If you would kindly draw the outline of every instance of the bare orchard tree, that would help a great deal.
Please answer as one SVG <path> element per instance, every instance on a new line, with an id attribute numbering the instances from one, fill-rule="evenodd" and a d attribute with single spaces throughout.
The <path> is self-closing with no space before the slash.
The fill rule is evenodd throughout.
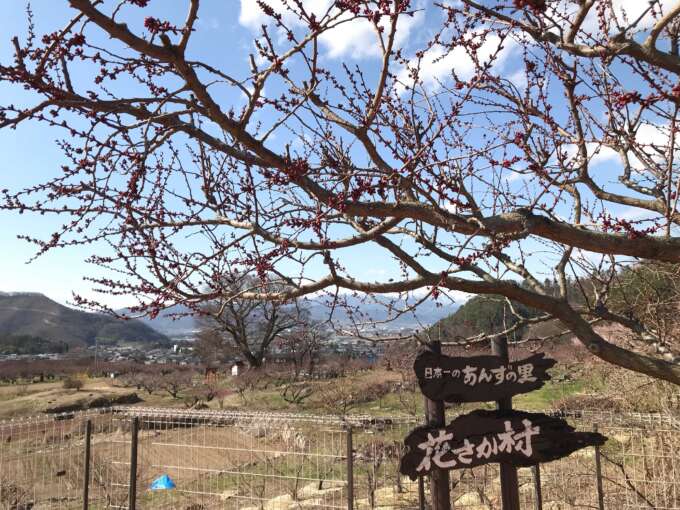
<path id="1" fill-rule="evenodd" d="M 666 359 L 673 359 L 680 348 L 680 264 L 670 264 L 646 263 L 628 267 L 617 275 L 617 283 L 611 293 L 611 301 L 619 311 L 632 321 L 632 332 L 627 335 L 633 343 L 636 339 L 635 329 L 639 335 L 645 335 L 648 341 L 652 342 L 658 352 Z"/>
<path id="2" fill-rule="evenodd" d="M 180 369 L 166 371 L 159 376 L 158 377 L 158 387 L 169 394 L 174 399 L 178 399 L 180 394 L 190 388 L 194 385 L 194 372 L 190 370 Z"/>
<path id="3" fill-rule="evenodd" d="M 308 319 L 300 322 L 295 328 L 289 330 L 282 334 L 278 343 L 282 351 L 283 357 L 289 361 L 292 367 L 293 374 L 293 378 L 296 382 L 302 374 L 307 378 L 312 377 L 319 360 L 321 347 L 329 341 L 331 333 L 325 325 Z"/>
<path id="4" fill-rule="evenodd" d="M 232 276 L 228 291 L 223 297 L 212 300 L 201 307 L 201 329 L 196 344 L 196 349 L 203 361 L 207 363 L 226 361 L 234 357 L 244 358 L 250 367 L 260 367 L 273 341 L 294 328 L 299 329 L 305 320 L 305 315 L 295 303 L 250 299 L 240 299 L 238 295 L 261 287 L 261 280 L 251 275 Z M 275 290 L 282 290 L 282 286 L 278 285 Z"/>
<path id="5" fill-rule="evenodd" d="M 288 383 L 280 387 L 280 394 L 283 400 L 291 404 L 297 405 L 301 404 L 312 395 L 314 391 L 314 387 L 308 383 Z"/>
<path id="6" fill-rule="evenodd" d="M 311 294 L 335 296 L 353 292 L 392 295 L 422 290 L 434 297 L 449 291 L 498 295 L 539 311 L 525 322 L 558 320 L 596 356 L 609 363 L 680 384 L 680 366 L 653 352 L 654 332 L 610 306 L 610 291 L 622 267 L 638 261 L 680 263 L 678 133 L 680 107 L 679 2 L 655 1 L 626 3 L 634 12 L 623 12 L 622 2 L 514 0 L 420 3 L 407 0 L 257 1 L 263 17 L 248 67 L 201 53 L 194 36 L 208 27 L 197 22 L 202 8 L 199 0 L 186 0 L 187 16 L 179 25 L 163 18 L 163 3 L 140 0 L 102 1 L 68 0 L 73 13 L 70 23 L 39 35 L 31 22 L 27 34 L 12 39 L 13 59 L 0 65 L 0 80 L 28 102 L 2 105 L 0 127 L 41 124 L 62 135 L 63 165 L 31 188 L 6 190 L 1 197 L 3 210 L 60 215 L 63 226 L 44 240 L 29 236 L 41 253 L 63 246 L 109 242 L 110 254 L 93 247 L 92 261 L 113 274 L 91 280 L 99 290 L 140 295 L 138 310 L 152 315 L 175 302 L 193 306 L 231 298 L 285 302 Z M 327 41 L 344 36 L 346 26 L 373 29 L 375 45 L 363 48 L 373 59 L 356 60 L 326 49 Z M 623 346 L 607 341 L 596 329 L 599 322 L 616 322 L 636 334 L 636 343 Z M 227 263 L 259 278 L 238 293 L 220 278 Z M 349 261 L 352 250 L 361 250 L 387 273 L 377 280 Z M 430 39 L 406 37 L 408 28 L 427 20 Z M 582 299 L 572 300 L 568 291 L 570 277 L 582 288 Z M 545 277 L 558 281 L 558 293 L 545 290 Z M 100 304 L 80 299 L 79 304 L 101 308 Z M 144 27 L 137 21 L 143 8 Z"/>
<path id="7" fill-rule="evenodd" d="M 413 368 L 413 360 L 417 354 L 417 347 L 414 342 L 394 342 L 384 351 L 383 360 L 386 368 L 397 373 L 400 379 L 396 385 L 392 390 L 392 393 L 396 394 L 403 410 L 412 416 L 416 417 L 422 415 L 423 398 L 421 394 L 418 390 L 417 380 Z"/>

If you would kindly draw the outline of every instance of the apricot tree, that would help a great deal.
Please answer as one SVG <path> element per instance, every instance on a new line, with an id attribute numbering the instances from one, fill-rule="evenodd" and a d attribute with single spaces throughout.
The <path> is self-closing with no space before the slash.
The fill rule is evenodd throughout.
<path id="1" fill-rule="evenodd" d="M 68 0 L 74 15 L 68 24 L 42 36 L 30 24 L 27 36 L 13 38 L 15 60 L 0 65 L 0 78 L 7 86 L 28 89 L 36 100 L 28 105 L 4 104 L 0 110 L 0 127 L 11 129 L 23 123 L 43 123 L 65 134 L 59 142 L 66 161 L 49 179 L 27 189 L 2 191 L 3 209 L 64 216 L 63 227 L 46 240 L 27 236 L 43 253 L 56 247 L 93 243 L 92 262 L 114 271 L 115 278 L 93 278 L 93 284 L 103 291 L 143 295 L 137 311 L 153 314 L 171 303 L 194 305 L 231 296 L 221 277 L 228 267 L 259 278 L 238 293 L 240 299 L 287 301 L 325 292 L 331 297 L 346 292 L 392 295 L 424 289 L 432 298 L 451 291 L 498 295 L 540 311 L 530 321 L 558 320 L 596 356 L 615 365 L 680 384 L 680 365 L 659 358 L 651 348 L 656 334 L 644 322 L 609 307 L 609 289 L 621 267 L 641 261 L 680 263 L 678 192 L 680 173 L 676 159 L 680 86 L 678 2 L 508 0 L 427 4 L 406 0 L 256 1 L 264 19 L 247 64 L 217 65 L 192 45 L 203 5 L 197 0 L 187 0 L 186 20 L 178 24 L 166 19 L 154 0 Z M 357 23 L 374 31 L 373 59 L 342 58 L 323 44 Z M 345 255 L 366 246 L 375 264 L 394 264 L 395 269 L 383 279 L 362 278 Z M 635 333 L 637 343 L 626 348 L 603 339 L 595 327 L 600 322 L 618 322 Z M 428 23 L 429 40 L 402 35 L 413 18 Z M 583 299 L 569 299 L 570 280 L 583 288 Z M 558 293 L 545 291 L 544 278 L 558 281 Z"/>

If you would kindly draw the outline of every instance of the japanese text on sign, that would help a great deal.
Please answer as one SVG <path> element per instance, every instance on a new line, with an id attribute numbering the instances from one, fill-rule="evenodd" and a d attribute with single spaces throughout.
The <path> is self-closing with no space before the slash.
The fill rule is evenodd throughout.
<path id="1" fill-rule="evenodd" d="M 595 432 L 577 431 L 563 419 L 545 414 L 514 410 L 476 410 L 459 416 L 443 428 L 424 426 L 414 429 L 404 440 L 405 449 L 400 464 L 400 472 L 413 480 L 434 470 L 464 469 L 497 462 L 518 466 L 529 466 L 558 459 L 584 447 L 604 444 L 606 438 Z"/>
<path id="2" fill-rule="evenodd" d="M 505 382 L 514 382 L 521 384 L 538 381 L 534 374 L 534 366 L 531 362 L 517 366 L 509 365 L 491 369 L 467 365 L 462 369 L 454 369 L 448 370 L 441 367 L 425 367 L 424 372 L 424 377 L 429 380 L 445 378 L 462 379 L 463 384 L 473 387 L 478 384 L 489 383 L 499 385 Z"/>
<path id="3" fill-rule="evenodd" d="M 465 467 L 473 463 L 474 459 L 487 459 L 500 453 L 508 453 L 519 452 L 528 458 L 532 457 L 532 437 L 540 434 L 540 426 L 534 426 L 530 420 L 526 419 L 522 421 L 523 429 L 518 431 L 514 429 L 510 421 L 504 421 L 505 430 L 501 433 L 485 435 L 480 441 L 471 442 L 468 438 L 464 438 L 462 446 L 454 449 L 450 443 L 454 440 L 453 433 L 440 429 L 436 436 L 428 432 L 427 440 L 419 444 L 418 448 L 425 452 L 422 460 L 415 470 L 429 472 L 433 466 L 445 469 L 452 469 L 458 467 Z"/>
<path id="4" fill-rule="evenodd" d="M 541 387 L 551 378 L 548 371 L 557 362 L 540 352 L 524 359 L 504 363 L 499 357 L 483 355 L 467 357 L 449 356 L 425 350 L 415 358 L 414 369 L 422 393 L 431 400 L 440 400 L 450 402 L 479 402 L 497 400 L 532 391 Z"/>

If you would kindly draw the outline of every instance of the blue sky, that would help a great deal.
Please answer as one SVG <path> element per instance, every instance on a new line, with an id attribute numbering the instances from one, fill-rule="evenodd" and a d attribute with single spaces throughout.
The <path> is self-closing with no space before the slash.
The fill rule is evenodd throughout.
<path id="1" fill-rule="evenodd" d="M 0 218 L 0 244 L 3 254 L 0 291 L 28 291 L 41 292 L 58 301 L 66 302 L 75 291 L 91 297 L 88 284 L 82 280 L 83 275 L 97 273 L 82 261 L 92 252 L 90 247 L 76 247 L 53 251 L 27 265 L 35 250 L 33 246 L 15 237 L 19 234 L 30 234 L 37 237 L 49 235 L 54 227 L 62 223 L 56 218 L 28 214 L 20 215 L 3 212 Z M 21 125 L 16 131 L 0 130 L 0 166 L 2 187 L 16 189 L 40 180 L 58 170 L 63 157 L 53 141 L 62 134 L 35 123 Z M 250 50 L 249 31 L 239 24 L 240 4 L 230 0 L 225 2 L 205 2 L 199 28 L 193 44 L 208 56 L 211 62 L 232 65 L 234 61 L 245 61 L 244 57 Z M 13 52 L 11 41 L 13 35 L 23 36 L 27 22 L 25 0 L 3 0 L 3 13 L 0 19 L 0 60 L 6 62 L 11 60 Z M 64 0 L 34 0 L 31 4 L 39 34 L 64 26 L 73 12 Z M 164 9 L 170 7 L 172 11 L 163 10 L 163 16 L 179 23 L 184 15 L 184 2 L 163 1 Z M 3 102 L 20 102 L 27 97 L 20 89 L 0 85 L 0 93 Z M 112 301 L 115 305 L 128 303 L 123 299 Z"/>
<path id="2" fill-rule="evenodd" d="M 82 262 L 92 251 L 92 246 L 77 247 L 50 252 L 30 264 L 26 264 L 34 252 L 33 246 L 15 238 L 19 234 L 28 234 L 36 237 L 47 236 L 61 223 L 59 219 L 29 214 L 20 215 L 3 212 L 0 216 L 0 244 L 4 253 L 0 281 L 0 291 L 40 291 L 59 302 L 66 302 L 74 291 L 88 297 L 93 296 L 82 276 L 98 275 L 98 271 Z M 214 66 L 246 71 L 248 55 L 253 52 L 252 42 L 253 34 L 263 20 L 254 0 L 224 0 L 202 3 L 199 23 L 190 47 L 191 57 L 204 60 Z M 2 188 L 17 189 L 45 179 L 59 169 L 63 157 L 53 141 L 62 134 L 35 123 L 21 125 L 16 131 L 0 130 L 0 167 L 2 174 Z M 379 57 L 370 27 L 354 24 L 331 32 L 321 40 L 323 50 L 330 61 L 355 60 L 368 69 L 379 64 Z M 343 261 L 345 265 L 352 266 L 356 277 L 369 280 L 382 279 L 397 275 L 395 266 L 387 264 L 382 253 L 368 246 L 346 251 Z M 3 0 L 3 15 L 0 20 L 0 62 L 11 61 L 13 50 L 10 40 L 13 35 L 24 36 L 26 23 L 25 0 Z M 72 14 L 65 0 L 33 0 L 32 5 L 39 34 L 62 27 Z M 400 27 L 399 44 L 405 48 L 416 47 L 431 37 L 435 26 L 433 17 L 441 15 L 429 9 L 412 18 L 405 19 Z M 151 0 L 148 9 L 138 11 L 130 23 L 134 29 L 141 30 L 144 16 L 155 15 L 180 25 L 185 16 L 186 2 L 177 0 Z M 437 54 L 431 55 L 432 61 L 421 74 L 427 86 L 436 87 L 438 79 L 444 79 L 452 67 L 465 77 L 466 72 L 472 72 L 470 65 L 461 54 L 453 53 L 436 61 Z M 510 47 L 499 64 L 505 74 L 522 86 L 519 68 Z M 23 103 L 28 99 L 22 90 L 0 84 L 0 96 L 3 102 Z M 635 9 L 637 0 L 614 0 L 630 9 Z M 116 298 L 108 301 L 113 307 L 129 304 L 128 300 Z M 602 153 L 598 164 L 612 164 L 611 154 Z M 331 0 L 316 0 L 315 7 L 322 10 Z M 514 186 L 522 186 L 521 179 L 517 179 Z M 417 5 L 427 5 L 426 0 L 421 0 Z"/>
<path id="3" fill-rule="evenodd" d="M 54 250 L 28 264 L 36 249 L 27 242 L 17 239 L 17 235 L 26 234 L 36 237 L 46 237 L 62 223 L 58 218 L 28 214 L 21 215 L 3 212 L 1 216 L 0 242 L 3 252 L 2 273 L 0 277 L 0 291 L 22 291 L 41 292 L 62 303 L 67 302 L 74 291 L 88 297 L 94 296 L 83 276 L 98 275 L 99 271 L 83 262 L 92 252 L 92 247 L 84 246 Z M 246 72 L 248 55 L 253 52 L 253 34 L 264 20 L 254 0 L 227 0 L 216 2 L 202 2 L 200 16 L 190 49 L 192 56 L 201 58 L 217 67 L 241 68 Z M 63 158 L 55 142 L 61 133 L 36 123 L 22 124 L 16 131 L 0 130 L 0 164 L 3 188 L 17 189 L 42 180 L 58 171 Z M 352 55 L 362 61 L 379 61 L 371 30 L 359 27 L 347 29 L 322 42 L 328 55 L 339 59 Z M 0 20 L 0 61 L 9 62 L 14 55 L 10 37 L 26 35 L 26 0 L 3 0 L 3 15 Z M 65 0 L 33 0 L 31 4 L 38 35 L 63 27 L 73 14 Z M 137 10 L 137 30 L 141 29 L 144 16 L 155 15 L 180 25 L 185 16 L 186 1 L 155 0 L 150 2 L 148 9 Z M 347 254 L 347 262 L 361 268 L 360 277 L 371 279 L 386 276 L 378 261 L 373 264 L 371 250 L 361 249 Z M 413 41 L 429 36 L 422 16 L 404 22 L 402 33 Z M 21 104 L 31 99 L 24 91 L 0 83 L 1 101 Z M 123 298 L 108 298 L 108 303 L 118 307 L 131 302 Z M 319 6 L 328 1 L 320 0 Z"/>

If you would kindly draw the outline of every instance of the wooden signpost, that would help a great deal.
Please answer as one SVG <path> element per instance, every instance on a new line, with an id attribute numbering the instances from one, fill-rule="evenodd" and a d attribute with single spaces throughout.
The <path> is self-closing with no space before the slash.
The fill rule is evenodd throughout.
<path id="1" fill-rule="evenodd" d="M 498 356 L 452 357 L 435 353 L 426 349 L 415 359 L 414 368 L 421 391 L 428 399 L 452 402 L 476 402 L 497 401 L 517 394 L 530 392 L 543 386 L 551 378 L 546 371 L 555 365 L 557 361 L 545 357 L 542 352 L 525 359 L 506 364 Z"/>
<path id="2" fill-rule="evenodd" d="M 429 473 L 435 468 L 448 470 L 470 468 L 486 464 L 503 462 L 517 466 L 529 466 L 558 459 L 586 446 L 602 446 L 607 438 L 594 432 L 577 432 L 563 419 L 542 414 L 511 410 L 476 410 L 458 417 L 443 428 L 420 427 L 411 432 L 404 441 L 407 448 L 400 465 L 400 472 L 414 480 Z"/>
<path id="3" fill-rule="evenodd" d="M 413 430 L 405 440 L 405 453 L 401 460 L 400 472 L 414 480 L 427 474 L 432 477 L 432 493 L 434 508 L 449 510 L 450 506 L 448 484 L 439 479 L 450 470 L 470 468 L 490 463 L 499 463 L 501 470 L 501 493 L 504 510 L 519 510 L 519 494 L 516 467 L 534 466 L 564 457 L 584 447 L 603 445 L 607 438 L 596 432 L 578 432 L 563 419 L 540 413 L 531 413 L 512 409 L 512 396 L 533 391 L 543 386 L 551 378 L 547 371 L 557 363 L 540 352 L 522 360 L 509 362 L 505 338 L 492 342 L 493 356 L 452 357 L 441 354 L 438 341 L 416 357 L 414 368 L 420 388 L 426 399 L 428 413 L 426 424 Z M 497 401 L 498 410 L 477 410 L 458 417 L 445 426 L 443 402 L 482 402 Z"/>

